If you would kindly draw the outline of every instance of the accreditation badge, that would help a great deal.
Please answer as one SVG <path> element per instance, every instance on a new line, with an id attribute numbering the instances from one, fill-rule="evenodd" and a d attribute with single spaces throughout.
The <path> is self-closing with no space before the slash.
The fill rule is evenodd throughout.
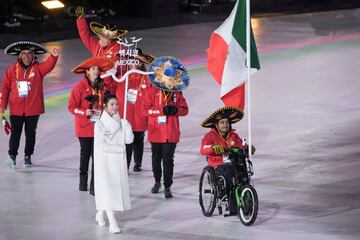
<path id="1" fill-rule="evenodd" d="M 101 110 L 99 109 L 91 109 L 91 112 L 90 121 L 94 123 L 100 119 L 101 115 Z"/>
<path id="2" fill-rule="evenodd" d="M 134 89 L 128 89 L 127 101 L 132 104 L 135 104 L 137 99 L 138 90 Z"/>
<path id="3" fill-rule="evenodd" d="M 158 124 L 163 125 L 161 124 L 166 124 L 167 123 L 166 116 L 158 116 Z"/>
<path id="4" fill-rule="evenodd" d="M 29 93 L 29 82 L 27 81 L 17 81 L 18 96 L 21 97 L 27 97 Z"/>
<path id="5" fill-rule="evenodd" d="M 229 159 L 229 155 L 228 154 L 224 154 L 222 155 L 224 164 L 228 164 L 231 163 L 231 159 Z"/>

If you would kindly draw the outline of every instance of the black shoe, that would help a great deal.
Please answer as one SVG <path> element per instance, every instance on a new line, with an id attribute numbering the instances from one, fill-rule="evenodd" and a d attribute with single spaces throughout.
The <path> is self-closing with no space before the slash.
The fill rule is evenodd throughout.
<path id="1" fill-rule="evenodd" d="M 25 156 L 24 161 L 24 167 L 32 167 L 33 166 L 31 160 L 31 156 Z"/>
<path id="2" fill-rule="evenodd" d="M 161 186 L 161 184 L 156 182 L 152 188 L 151 191 L 151 193 L 159 193 L 159 190 Z"/>
<path id="3" fill-rule="evenodd" d="M 135 165 L 133 169 L 134 172 L 141 172 L 142 170 L 140 165 Z"/>
<path id="4" fill-rule="evenodd" d="M 171 192 L 170 188 L 165 188 L 164 191 L 164 196 L 166 199 L 169 198 L 173 198 L 173 196 Z"/>

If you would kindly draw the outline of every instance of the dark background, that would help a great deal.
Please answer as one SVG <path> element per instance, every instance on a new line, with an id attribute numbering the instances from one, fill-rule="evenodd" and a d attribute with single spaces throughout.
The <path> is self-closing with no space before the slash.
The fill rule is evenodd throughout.
<path id="1" fill-rule="evenodd" d="M 81 5 L 85 6 L 89 19 L 103 23 L 113 23 L 122 29 L 135 30 L 168 26 L 174 25 L 224 20 L 229 14 L 235 3 L 235 0 L 115 0 L 61 0 L 65 4 L 65 8 L 58 10 L 48 10 L 42 6 L 40 0 L 0 0 L 0 17 L 1 21 L 0 32 L 0 48 L 3 48 L 12 42 L 20 40 L 31 40 L 40 42 L 71 38 L 77 38 L 78 36 L 76 29 L 74 10 L 74 6 Z M 251 12 L 253 17 L 325 11 L 360 7 L 360 0 L 251 0 Z"/>

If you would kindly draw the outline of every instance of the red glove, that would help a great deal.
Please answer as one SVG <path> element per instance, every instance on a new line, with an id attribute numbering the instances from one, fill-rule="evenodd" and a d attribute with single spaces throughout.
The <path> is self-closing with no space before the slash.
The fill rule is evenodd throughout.
<path id="1" fill-rule="evenodd" d="M 9 123 L 5 117 L 3 115 L 2 118 L 2 124 L 5 132 L 8 136 L 11 132 L 11 127 Z"/>

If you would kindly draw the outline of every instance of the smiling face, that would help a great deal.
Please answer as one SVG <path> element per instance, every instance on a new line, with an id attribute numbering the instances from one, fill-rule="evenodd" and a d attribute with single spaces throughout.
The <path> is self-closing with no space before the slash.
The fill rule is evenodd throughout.
<path id="1" fill-rule="evenodd" d="M 24 65 L 28 66 L 33 62 L 34 58 L 34 52 L 29 50 L 23 50 L 22 52 L 21 50 L 19 57 L 20 59 Z"/>
<path id="2" fill-rule="evenodd" d="M 100 73 L 99 68 L 98 66 L 93 66 L 86 70 L 86 74 L 91 83 L 94 83 L 99 76 Z"/>
<path id="3" fill-rule="evenodd" d="M 230 126 L 229 119 L 225 118 L 221 119 L 220 119 L 217 124 L 217 128 L 219 132 L 223 135 L 225 135 L 229 132 L 230 128 Z"/>
<path id="4" fill-rule="evenodd" d="M 111 116 L 112 116 L 118 112 L 118 110 L 119 106 L 116 98 L 111 98 L 105 105 L 105 111 Z"/>
<path id="5" fill-rule="evenodd" d="M 111 42 L 112 41 L 108 39 L 100 36 L 99 39 L 98 44 L 99 42 L 100 47 L 105 48 L 110 45 Z"/>

